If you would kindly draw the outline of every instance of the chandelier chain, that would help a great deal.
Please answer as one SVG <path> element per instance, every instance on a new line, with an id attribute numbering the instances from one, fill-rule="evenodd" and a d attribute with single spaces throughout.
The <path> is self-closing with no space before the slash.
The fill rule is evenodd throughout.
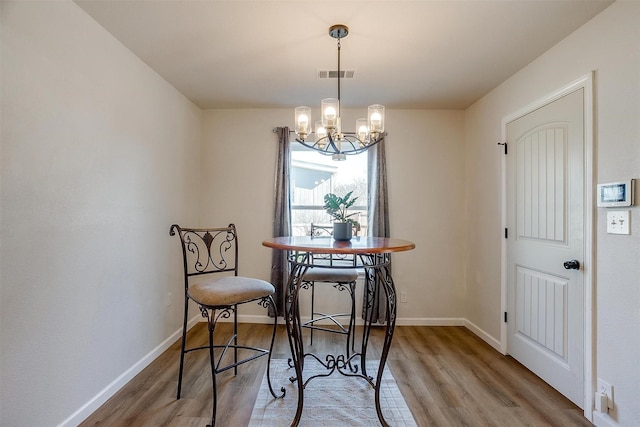
<path id="1" fill-rule="evenodd" d="M 341 51 L 341 47 L 340 38 L 338 38 L 337 41 L 338 60 L 337 63 L 338 70 L 337 71 L 337 86 L 338 112 L 338 116 L 340 116 L 341 102 Z"/>

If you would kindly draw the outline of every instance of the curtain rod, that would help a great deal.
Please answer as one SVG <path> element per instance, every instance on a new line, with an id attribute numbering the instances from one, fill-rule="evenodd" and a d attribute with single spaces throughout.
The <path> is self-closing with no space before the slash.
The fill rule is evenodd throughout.
<path id="1" fill-rule="evenodd" d="M 278 132 L 278 128 L 276 127 L 277 128 L 273 128 L 272 131 L 273 133 L 277 133 Z M 290 133 L 295 133 L 295 131 L 290 129 L 289 132 Z"/>

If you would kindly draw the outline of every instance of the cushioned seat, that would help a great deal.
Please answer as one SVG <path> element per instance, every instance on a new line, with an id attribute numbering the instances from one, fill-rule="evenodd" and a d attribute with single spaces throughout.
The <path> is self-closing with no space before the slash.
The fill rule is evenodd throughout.
<path id="1" fill-rule="evenodd" d="M 224 306 L 237 304 L 243 302 L 269 296 L 275 293 L 275 289 L 272 284 L 262 280 L 251 278 L 235 276 L 231 276 L 218 279 L 213 279 L 192 283 L 189 287 L 187 292 L 190 298 L 199 304 L 210 306 Z"/>
<path id="2" fill-rule="evenodd" d="M 349 282 L 357 280 L 358 272 L 354 269 L 328 268 L 324 267 L 312 267 L 307 270 L 303 277 L 303 280 L 308 281 L 337 282 Z"/>

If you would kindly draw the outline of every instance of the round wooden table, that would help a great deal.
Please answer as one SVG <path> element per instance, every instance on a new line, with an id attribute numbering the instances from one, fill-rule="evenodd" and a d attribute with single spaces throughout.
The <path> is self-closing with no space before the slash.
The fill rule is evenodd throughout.
<path id="1" fill-rule="evenodd" d="M 381 380 L 391 344 L 396 322 L 397 299 L 395 286 L 389 270 L 390 254 L 415 249 L 415 244 L 410 241 L 392 238 L 370 237 L 355 237 L 350 241 L 337 241 L 331 238 L 304 236 L 268 238 L 262 242 L 263 246 L 279 250 L 287 251 L 291 270 L 285 292 L 285 319 L 292 357 L 290 362 L 295 368 L 296 376 L 289 379 L 298 383 L 298 399 L 297 410 L 291 426 L 298 426 L 302 414 L 304 399 L 304 388 L 311 379 L 326 376 L 336 371 L 346 376 L 357 376 L 365 379 L 375 390 L 375 404 L 378 418 L 383 426 L 388 426 L 380 407 L 380 392 Z M 365 284 L 366 300 L 363 332 L 360 352 L 349 355 L 327 355 L 322 358 L 304 351 L 298 294 L 305 273 L 312 265 L 312 257 L 319 254 L 332 255 L 356 255 L 360 261 L 353 268 L 363 268 L 365 272 Z M 367 346 L 371 329 L 373 306 L 380 292 L 384 292 L 387 312 L 385 337 L 376 378 L 367 375 L 366 360 Z M 311 357 L 326 367 L 328 373 L 304 379 L 303 374 L 305 357 Z M 354 369 L 354 361 L 360 359 L 360 369 Z"/>

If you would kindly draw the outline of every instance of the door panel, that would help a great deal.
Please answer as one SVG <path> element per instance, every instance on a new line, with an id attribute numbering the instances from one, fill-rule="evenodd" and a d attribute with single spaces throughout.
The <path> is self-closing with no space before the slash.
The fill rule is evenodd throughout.
<path id="1" fill-rule="evenodd" d="M 542 351 L 547 350 L 547 356 L 554 358 L 558 363 L 567 363 L 568 359 L 566 350 L 567 336 L 567 290 L 568 282 L 564 278 L 550 275 L 522 267 L 517 267 L 516 300 L 516 338 L 525 340 L 529 345 L 536 346 Z"/>
<path id="2" fill-rule="evenodd" d="M 548 123 L 531 131 L 517 141 L 517 181 L 518 185 L 516 210 L 518 215 L 517 229 L 519 238 L 531 238 L 555 242 L 566 243 L 565 228 L 565 199 L 566 177 L 564 172 L 567 168 L 566 162 L 567 142 L 567 125 L 562 123 Z"/>
<path id="3" fill-rule="evenodd" d="M 566 270 L 562 264 L 570 259 L 584 260 L 584 160 L 583 89 L 578 89 L 506 125 L 509 150 L 507 158 L 507 219 L 510 237 L 507 242 L 507 307 L 509 315 L 507 345 L 507 352 L 582 408 L 584 400 L 584 279 L 582 270 Z"/>

